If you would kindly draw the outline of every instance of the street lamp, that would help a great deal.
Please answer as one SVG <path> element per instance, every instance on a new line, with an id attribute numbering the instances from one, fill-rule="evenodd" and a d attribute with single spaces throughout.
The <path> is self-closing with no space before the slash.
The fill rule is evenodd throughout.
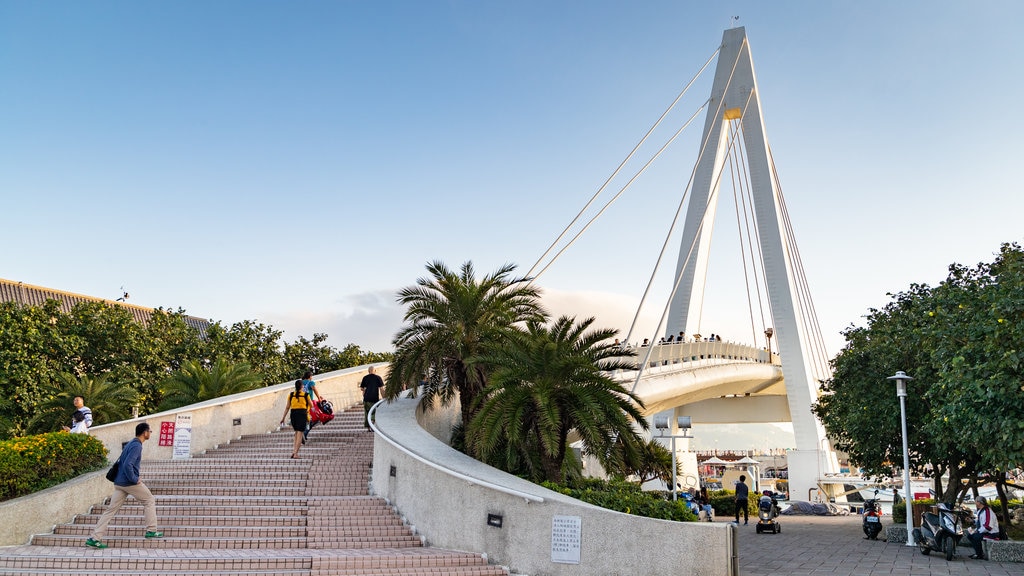
<path id="1" fill-rule="evenodd" d="M 663 438 L 667 437 L 671 439 L 672 473 L 672 484 L 671 488 L 673 501 L 677 500 L 677 486 L 676 471 L 677 467 L 676 458 L 676 449 L 675 442 L 676 438 L 683 438 L 688 439 L 693 438 L 684 432 L 692 427 L 691 416 L 678 416 L 676 420 L 677 427 L 684 430 L 683 435 L 673 435 L 665 436 L 664 431 L 669 429 L 669 420 L 668 416 L 660 416 L 655 416 L 655 428 L 659 430 L 659 437 Z"/>
<path id="2" fill-rule="evenodd" d="M 771 339 L 774 334 L 774 331 L 772 327 L 768 327 L 764 331 L 767 341 L 769 356 L 769 362 L 771 362 Z"/>
<path id="3" fill-rule="evenodd" d="M 904 467 L 904 500 L 906 504 L 906 514 L 907 546 L 915 546 L 913 535 L 913 528 L 912 507 L 909 462 L 908 433 L 906 410 L 906 382 L 913 379 L 906 375 L 904 371 L 897 371 L 895 375 L 886 378 L 889 380 L 895 380 L 897 385 L 897 395 L 899 399 L 901 410 L 902 440 Z"/>

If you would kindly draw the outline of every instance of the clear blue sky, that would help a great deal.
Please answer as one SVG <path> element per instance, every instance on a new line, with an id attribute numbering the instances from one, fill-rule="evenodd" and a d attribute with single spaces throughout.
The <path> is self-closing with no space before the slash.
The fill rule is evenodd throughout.
<path id="1" fill-rule="evenodd" d="M 833 355 L 843 343 L 839 331 L 913 282 L 938 283 L 951 263 L 989 261 L 1001 242 L 1021 240 L 1024 199 L 1020 186 L 1022 53 L 1018 30 L 1024 7 L 1020 2 L 487 2 L 467 1 L 301 2 L 0 2 L 0 277 L 112 299 L 127 289 L 134 304 L 186 309 L 188 313 L 229 323 L 252 318 L 285 330 L 288 340 L 327 331 L 333 345 L 386 351 L 401 319 L 393 293 L 423 274 L 425 263 L 436 258 L 454 266 L 471 259 L 482 273 L 510 261 L 527 270 L 715 49 L 735 14 L 750 38 L 769 137 L 827 343 Z M 694 160 L 702 117 L 661 163 L 540 281 L 553 311 L 599 316 L 603 324 L 627 328 Z M 682 106 L 684 119 L 709 95 L 710 72 Z M 662 282 L 655 309 L 659 313 L 669 290 Z M 736 281 L 725 271 L 717 282 Z"/>

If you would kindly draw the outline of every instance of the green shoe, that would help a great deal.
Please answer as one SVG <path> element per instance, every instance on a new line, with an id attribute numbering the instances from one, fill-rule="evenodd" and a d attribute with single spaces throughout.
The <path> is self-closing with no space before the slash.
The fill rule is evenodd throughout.
<path id="1" fill-rule="evenodd" d="M 86 546 L 87 546 L 99 549 L 103 549 L 107 548 L 107 545 L 101 541 L 91 538 L 86 539 Z"/>
<path id="2" fill-rule="evenodd" d="M 150 538 L 162 538 L 165 534 L 161 531 L 147 531 L 145 534 L 145 538 L 149 539 Z"/>

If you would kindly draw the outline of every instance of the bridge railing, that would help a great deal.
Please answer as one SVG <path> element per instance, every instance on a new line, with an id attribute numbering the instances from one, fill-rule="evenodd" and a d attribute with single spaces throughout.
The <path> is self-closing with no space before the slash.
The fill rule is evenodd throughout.
<path id="1" fill-rule="evenodd" d="M 781 360 L 777 354 L 771 354 L 766 350 L 744 344 L 724 341 L 695 342 L 664 344 L 657 344 L 653 346 L 626 346 L 635 353 L 635 361 L 640 364 L 647 356 L 647 368 L 652 368 L 677 364 L 704 362 L 712 362 L 716 363 L 727 362 L 770 363 L 781 366 Z"/>

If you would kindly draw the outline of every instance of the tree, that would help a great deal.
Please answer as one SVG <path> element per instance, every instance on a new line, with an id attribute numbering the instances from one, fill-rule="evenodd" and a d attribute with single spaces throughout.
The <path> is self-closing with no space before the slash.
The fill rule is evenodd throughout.
<path id="1" fill-rule="evenodd" d="M 515 330 L 515 325 L 526 321 L 543 319 L 543 312 L 539 304 L 539 292 L 524 279 L 510 277 L 515 268 L 510 263 L 477 281 L 472 262 L 464 262 L 458 274 L 436 261 L 426 265 L 431 277 L 418 279 L 416 286 L 403 288 L 398 294 L 398 301 L 407 307 L 404 319 L 408 324 L 399 331 L 393 340 L 395 352 L 386 382 L 385 397 L 394 398 L 405 389 L 424 381 L 425 407 L 432 405 L 435 398 L 447 405 L 458 394 L 463 422 L 471 421 L 475 397 L 486 387 L 488 368 L 485 363 L 478 360 L 487 345 L 498 346 Z"/>
<path id="2" fill-rule="evenodd" d="M 587 454 L 596 455 L 606 469 L 620 468 L 623 463 L 612 460 L 622 453 L 614 448 L 620 438 L 631 437 L 630 446 L 644 445 L 632 426 L 648 427 L 641 412 L 642 401 L 608 376 L 608 370 L 635 369 L 634 364 L 621 358 L 623 350 L 610 342 L 616 331 L 608 329 L 588 331 L 595 319 L 589 318 L 577 323 L 574 317 L 563 316 L 548 327 L 535 320 L 528 321 L 526 330 L 507 332 L 505 341 L 489 346 L 484 356 L 475 361 L 494 367 L 489 384 L 478 399 L 479 408 L 466 430 L 466 440 L 471 453 L 489 462 L 499 451 L 515 456 L 513 464 L 526 466 L 531 479 L 561 483 L 566 476 L 579 472 L 569 449 L 570 434 L 578 438 Z"/>
<path id="3" fill-rule="evenodd" d="M 218 322 L 213 322 L 207 331 L 207 344 L 205 350 L 205 358 L 208 365 L 213 363 L 215 359 L 222 359 L 234 363 L 245 363 L 260 376 L 263 385 L 268 386 L 286 381 L 291 370 L 296 368 L 284 365 L 282 353 L 283 349 L 281 342 L 282 332 L 267 325 L 249 320 L 232 324 L 227 330 Z"/>
<path id="4" fill-rule="evenodd" d="M 260 377 L 250 369 L 247 363 L 231 363 L 219 357 L 208 370 L 202 363 L 195 361 L 186 361 L 180 369 L 164 380 L 161 384 L 163 399 L 160 405 L 160 410 L 167 410 L 261 387 Z"/>
<path id="5" fill-rule="evenodd" d="M 112 379 L 109 374 L 85 375 L 78 377 L 64 371 L 53 381 L 46 384 L 41 390 L 42 400 L 38 405 L 35 415 L 29 420 L 28 431 L 36 433 L 59 431 L 61 427 L 69 424 L 74 410 L 73 401 L 75 396 L 81 396 L 92 412 L 94 425 L 109 423 L 125 420 L 131 417 L 133 408 L 137 405 L 137 394 L 130 384 Z"/>
<path id="6" fill-rule="evenodd" d="M 673 460 L 671 451 L 654 438 L 641 443 L 639 447 L 619 445 L 624 441 L 634 441 L 628 436 L 619 439 L 614 449 L 620 453 L 615 462 L 621 462 L 620 467 L 608 471 L 624 478 L 631 476 L 637 477 L 637 483 L 641 485 L 651 480 L 661 480 L 668 486 L 672 485 L 673 469 Z M 675 462 L 675 472 L 677 477 L 682 474 L 682 462 Z"/>
<path id="7" fill-rule="evenodd" d="M 953 264 L 947 279 L 934 288 L 914 284 L 909 291 L 893 295 L 893 301 L 881 310 L 870 310 L 867 327 L 848 329 L 844 334 L 848 343 L 833 361 L 834 373 L 815 409 L 839 448 L 848 451 L 854 461 L 876 474 L 892 473 L 891 464 L 902 461 L 899 431 L 899 407 L 891 394 L 878 394 L 892 389 L 880 383 L 897 369 L 906 369 L 915 379 L 909 383 L 908 420 L 912 470 L 921 474 L 929 466 L 940 498 L 950 503 L 970 485 L 989 477 L 998 481 L 1024 461 L 1024 369 L 1021 362 L 1024 340 L 1024 254 L 1016 244 L 1004 244 L 995 262 L 970 268 Z M 948 472 L 949 482 L 944 488 L 939 479 Z"/>

